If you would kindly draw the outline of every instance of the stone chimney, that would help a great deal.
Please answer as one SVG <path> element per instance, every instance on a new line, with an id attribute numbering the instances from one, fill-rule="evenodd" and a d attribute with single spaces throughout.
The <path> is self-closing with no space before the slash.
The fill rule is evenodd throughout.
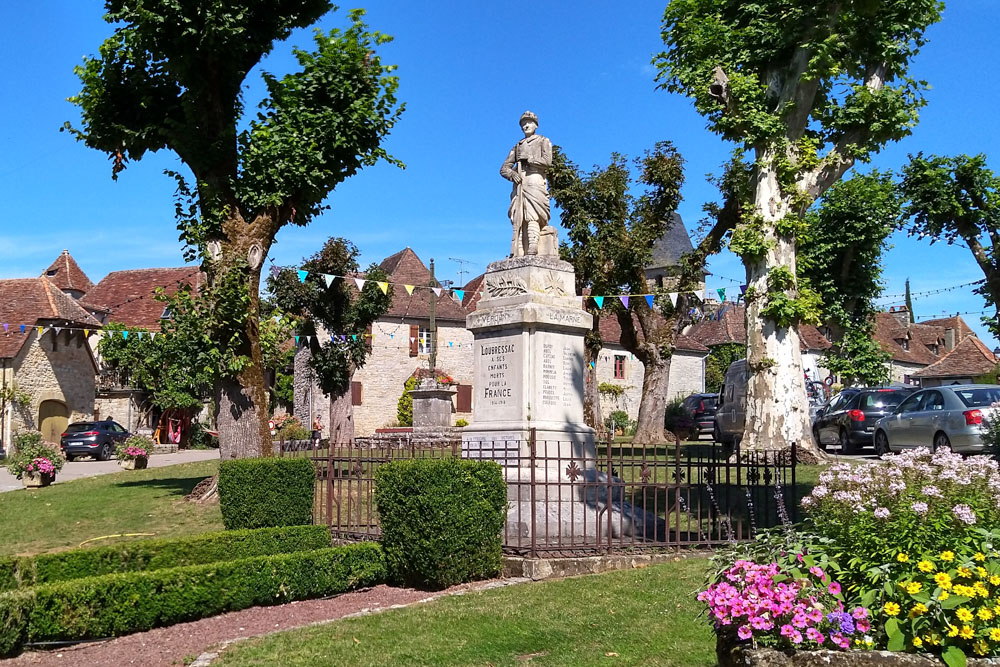
<path id="1" fill-rule="evenodd" d="M 944 336 L 945 346 L 946 350 L 949 351 L 953 350 L 956 344 L 956 332 L 954 328 L 948 327 L 950 328 L 946 328 Z"/>
<path id="2" fill-rule="evenodd" d="M 895 307 L 890 307 L 890 311 L 901 327 L 908 328 L 910 323 L 909 312 L 906 306 L 899 306 Z"/>

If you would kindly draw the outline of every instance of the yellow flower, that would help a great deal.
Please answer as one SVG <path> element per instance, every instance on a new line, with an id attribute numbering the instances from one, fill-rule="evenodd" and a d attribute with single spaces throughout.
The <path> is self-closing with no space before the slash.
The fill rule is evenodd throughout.
<path id="1" fill-rule="evenodd" d="M 1000 585 L 1000 576 L 996 575 L 992 575 L 994 576 L 990 576 L 989 581 L 990 585 L 996 586 Z"/>
<path id="2" fill-rule="evenodd" d="M 974 554 L 973 559 L 978 562 L 982 562 L 986 560 L 986 555 L 980 552 L 976 552 L 978 553 Z"/>
<path id="3" fill-rule="evenodd" d="M 940 643 L 940 637 L 937 633 L 933 633 L 924 636 L 923 639 L 925 642 L 935 646 Z"/>
<path id="4" fill-rule="evenodd" d="M 956 615 L 959 620 L 963 622 L 967 622 L 971 621 L 974 617 L 971 611 L 963 607 L 961 607 L 957 610 Z"/>
<path id="5" fill-rule="evenodd" d="M 965 578 L 969 578 L 973 575 L 970 569 L 966 567 L 960 567 L 956 570 L 959 576 Z"/>
<path id="6" fill-rule="evenodd" d="M 912 641 L 912 645 L 917 648 L 921 647 L 923 643 L 923 642 L 920 637 L 915 636 Z"/>
<path id="7" fill-rule="evenodd" d="M 954 586 L 953 592 L 957 595 L 965 597 L 975 597 L 975 589 L 971 587 L 960 584 Z"/>
<path id="8" fill-rule="evenodd" d="M 989 629 L 989 637 L 991 641 L 1000 641 L 1000 628 L 994 628 Z"/>
<path id="9" fill-rule="evenodd" d="M 889 601 L 884 604 L 883 611 L 889 616 L 895 616 L 899 614 L 901 608 L 897 603 Z"/>
<path id="10" fill-rule="evenodd" d="M 896 558 L 898 562 L 903 563 L 907 563 L 909 560 L 909 556 L 905 553 L 901 552 L 899 553 L 898 553 Z"/>
<path id="11" fill-rule="evenodd" d="M 973 650 L 979 655 L 986 655 L 988 651 L 988 645 L 984 640 L 980 639 L 973 644 Z"/>
<path id="12" fill-rule="evenodd" d="M 984 598 L 989 598 L 989 592 L 988 588 L 980 582 L 975 582 L 973 588 L 974 594 Z"/>
<path id="13" fill-rule="evenodd" d="M 994 615 L 992 611 L 985 607 L 981 607 L 977 612 L 978 618 L 984 621 L 987 621 L 992 619 Z"/>
<path id="14" fill-rule="evenodd" d="M 995 607 L 994 605 L 993 611 L 995 615 L 1000 616 L 1000 603 L 998 603 Z"/>
<path id="15" fill-rule="evenodd" d="M 939 595 L 937 599 L 937 600 L 942 601 L 946 600 L 950 597 L 949 593 L 945 591 L 942 591 Z"/>
<path id="16" fill-rule="evenodd" d="M 964 625 L 959 632 L 959 636 L 963 639 L 972 639 L 975 635 L 974 630 L 970 626 Z"/>
<path id="17" fill-rule="evenodd" d="M 956 637 L 959 633 L 959 629 L 957 626 L 949 624 L 949 631 L 947 636 L 950 637 Z"/>
<path id="18" fill-rule="evenodd" d="M 942 561 L 949 562 L 953 561 L 955 557 L 953 551 L 944 551 L 938 556 Z"/>
<path id="19" fill-rule="evenodd" d="M 910 582 L 905 585 L 906 592 L 912 595 L 919 593 L 922 589 L 922 584 L 919 582 Z"/>
<path id="20" fill-rule="evenodd" d="M 929 573 L 935 571 L 935 566 L 933 562 L 928 560 L 921 560 L 918 564 L 918 569 L 925 573 Z"/>
<path id="21" fill-rule="evenodd" d="M 922 603 L 918 603 L 913 606 L 910 613 L 911 617 L 921 615 L 927 612 L 928 610 L 927 606 Z"/>
<path id="22" fill-rule="evenodd" d="M 934 580 L 937 585 L 943 589 L 947 590 L 952 587 L 951 579 L 950 575 L 945 572 L 940 572 L 934 575 Z"/>
<path id="23" fill-rule="evenodd" d="M 986 579 L 988 574 L 987 570 L 984 568 L 980 566 L 979 565 L 976 569 L 978 577 L 982 579 Z"/>

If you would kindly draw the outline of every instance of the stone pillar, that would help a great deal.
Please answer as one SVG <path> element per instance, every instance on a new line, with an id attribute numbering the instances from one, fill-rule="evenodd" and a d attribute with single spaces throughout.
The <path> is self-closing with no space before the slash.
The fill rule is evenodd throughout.
<path id="1" fill-rule="evenodd" d="M 413 428 L 433 427 L 438 428 L 451 426 L 451 417 L 453 406 L 452 398 L 458 391 L 447 385 L 439 385 L 434 378 L 427 378 L 422 381 L 418 388 L 410 390 L 413 400 L 412 410 Z"/>

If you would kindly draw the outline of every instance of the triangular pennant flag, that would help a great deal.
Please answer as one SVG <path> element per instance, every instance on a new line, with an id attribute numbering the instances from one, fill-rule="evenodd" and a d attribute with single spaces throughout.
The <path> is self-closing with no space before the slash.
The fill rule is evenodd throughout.
<path id="1" fill-rule="evenodd" d="M 383 293 L 383 294 L 387 294 L 388 284 L 388 282 L 380 281 L 376 283 Z"/>
<path id="2" fill-rule="evenodd" d="M 297 271 L 300 282 L 304 282 L 306 278 L 308 275 L 308 271 L 301 269 Z"/>
<path id="3" fill-rule="evenodd" d="M 410 340 L 411 345 L 416 340 L 414 336 L 413 338 L 411 335 Z"/>
<path id="4" fill-rule="evenodd" d="M 151 340 L 155 340 L 156 332 L 150 332 L 150 336 Z"/>
<path id="5" fill-rule="evenodd" d="M 336 338 L 335 335 L 331 334 L 330 333 L 330 338 L 331 342 L 336 342 Z"/>
<path id="6" fill-rule="evenodd" d="M 26 327 L 25 325 L 20 325 L 20 332 L 22 335 L 25 331 Z"/>
<path id="7" fill-rule="evenodd" d="M 721 301 L 725 301 L 726 295 L 726 289 L 724 288 L 719 288 L 716 290 L 719 296 L 720 300 Z"/>
<path id="8" fill-rule="evenodd" d="M 407 285 L 409 284 L 405 285 L 404 286 L 406 290 L 409 295 L 412 295 L 414 289 L 414 285 Z"/>
<path id="9" fill-rule="evenodd" d="M 654 303 L 654 295 L 650 294 L 646 294 L 645 297 L 647 304 L 649 308 L 652 308 Z"/>
<path id="10" fill-rule="evenodd" d="M 311 335 L 306 335 L 308 336 L 305 336 L 307 344 L 311 343 Z"/>
<path id="11" fill-rule="evenodd" d="M 57 336 L 60 332 L 61 333 L 62 328 L 60 327 L 54 327 L 54 329 Z"/>
<path id="12" fill-rule="evenodd" d="M 8 323 L 4 323 L 3 326 L 5 333 L 9 332 L 8 331 L 9 325 Z"/>
<path id="13" fill-rule="evenodd" d="M 346 342 L 346 335 L 341 334 L 341 342 Z"/>
<path id="14" fill-rule="evenodd" d="M 272 265 L 270 268 L 270 274 L 272 278 L 276 278 L 280 273 L 282 268 L 276 265 Z"/>
<path id="15" fill-rule="evenodd" d="M 139 340 L 141 340 L 143 336 L 143 332 L 139 331 L 141 332 L 137 332 L 137 337 L 138 335 Z"/>
<path id="16" fill-rule="evenodd" d="M 631 298 L 627 295 L 621 295 L 619 298 L 621 302 L 627 310 L 629 306 L 629 298 Z"/>
<path id="17" fill-rule="evenodd" d="M 435 296 L 440 297 L 442 290 L 441 288 L 435 287 L 431 287 L 432 291 L 434 292 Z"/>
<path id="18" fill-rule="evenodd" d="M 595 363 L 596 362 L 592 361 L 590 362 L 590 366 L 592 369 L 595 368 Z"/>
<path id="19" fill-rule="evenodd" d="M 449 347 L 453 347 L 453 341 L 448 341 L 448 343 Z"/>
<path id="20" fill-rule="evenodd" d="M 329 274 L 323 274 L 324 279 L 328 288 L 331 286 L 336 276 Z"/>
<path id="21" fill-rule="evenodd" d="M 394 334 L 390 333 L 389 335 L 390 339 L 394 339 Z"/>
<path id="22" fill-rule="evenodd" d="M 670 292 L 668 295 L 672 305 L 672 307 L 676 307 L 678 297 L 678 293 L 674 292 Z"/>
<path id="23" fill-rule="evenodd" d="M 352 341 L 356 341 L 357 339 L 357 335 L 355 334 L 353 334 L 351 335 Z"/>
<path id="24" fill-rule="evenodd" d="M 297 347 L 299 344 L 299 342 L 300 336 L 297 335 L 293 338 L 295 338 L 295 343 Z"/>
<path id="25" fill-rule="evenodd" d="M 128 331 L 123 330 L 123 339 L 126 339 L 127 341 L 128 335 Z"/>
<path id="26" fill-rule="evenodd" d="M 592 297 L 596 304 L 599 309 L 603 308 L 604 296 L 594 296 Z"/>
<path id="27" fill-rule="evenodd" d="M 748 285 L 745 284 L 740 286 L 741 294 L 741 295 L 745 295 Z"/>
<path id="28" fill-rule="evenodd" d="M 84 329 L 84 333 L 85 337 L 89 337 L 89 329 Z M 6 332 L 7 325 L 4 325 L 5 330 Z"/>
<path id="29" fill-rule="evenodd" d="M 356 285 L 359 290 L 362 290 L 366 281 L 365 279 L 358 278 L 354 278 Z"/>
<path id="30" fill-rule="evenodd" d="M 453 293 L 456 297 L 457 295 L 457 299 L 460 303 L 464 300 L 464 296 L 465 290 L 455 289 L 454 288 Z"/>

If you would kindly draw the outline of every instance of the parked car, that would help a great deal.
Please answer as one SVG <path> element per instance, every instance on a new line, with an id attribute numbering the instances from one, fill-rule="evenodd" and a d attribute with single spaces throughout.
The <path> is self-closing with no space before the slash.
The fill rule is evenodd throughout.
<path id="1" fill-rule="evenodd" d="M 703 433 L 712 433 L 714 426 L 714 418 L 716 411 L 719 394 L 713 393 L 693 394 L 685 399 L 682 404 L 686 414 L 692 421 L 694 425 L 692 431 L 696 430 L 695 437 L 699 437 Z"/>
<path id="2" fill-rule="evenodd" d="M 1000 412 L 992 405 L 1000 400 L 1000 385 L 954 385 L 929 388 L 915 392 L 898 405 L 894 412 L 878 421 L 875 427 L 874 444 L 877 453 L 897 452 L 907 448 L 928 447 L 934 450 L 949 449 L 958 453 L 981 453 L 987 450 L 980 436 L 984 419 L 989 419 Z"/>
<path id="3" fill-rule="evenodd" d="M 881 388 L 846 388 L 832 398 L 818 411 L 813 424 L 813 435 L 820 448 L 824 449 L 831 444 L 839 444 L 841 454 L 856 453 L 860 447 L 872 446 L 875 425 L 881 418 L 893 412 L 899 404 L 916 390 L 916 388 L 892 387 Z"/>
<path id="4" fill-rule="evenodd" d="M 745 414 L 748 376 L 746 359 L 733 362 L 725 373 L 723 384 L 720 390 L 713 426 L 713 436 L 715 441 L 730 445 L 734 444 L 743 434 L 745 423 Z"/>
<path id="5" fill-rule="evenodd" d="M 99 421 L 74 422 L 67 427 L 66 431 L 61 434 L 60 445 L 68 461 L 72 461 L 78 456 L 91 456 L 98 460 L 108 460 L 114 456 L 118 442 L 122 442 L 129 438 L 131 434 L 119 424 L 111 420 Z"/>

